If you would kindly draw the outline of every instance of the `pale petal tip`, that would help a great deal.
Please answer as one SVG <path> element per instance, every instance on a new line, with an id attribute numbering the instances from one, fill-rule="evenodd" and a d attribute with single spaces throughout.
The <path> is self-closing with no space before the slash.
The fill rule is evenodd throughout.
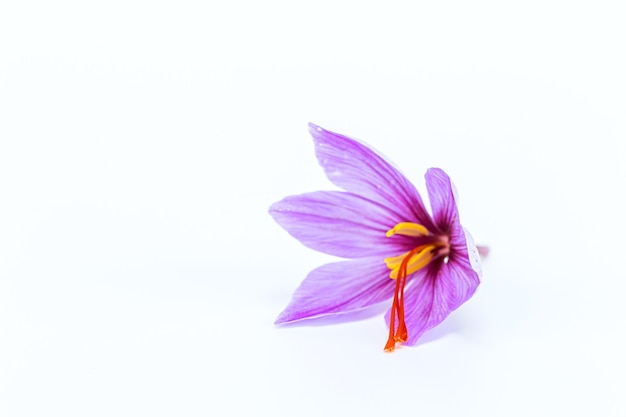
<path id="1" fill-rule="evenodd" d="M 273 324 L 278 326 L 284 324 L 288 323 L 290 321 L 288 317 L 286 317 L 286 315 L 284 311 L 279 314 L 279 315 L 276 319 Z"/>
<path id="2" fill-rule="evenodd" d="M 438 177 L 444 179 L 450 180 L 449 176 L 443 169 L 436 167 L 430 167 L 432 168 L 428 168 L 426 172 L 425 177 L 427 177 L 430 175 Z"/>
<path id="3" fill-rule="evenodd" d="M 281 325 L 289 324 L 302 319 L 305 318 L 300 315 L 292 309 L 287 308 L 281 312 L 278 316 L 274 322 L 274 325 L 280 326 Z"/>
<path id="4" fill-rule="evenodd" d="M 308 129 L 310 134 L 316 142 L 322 141 L 323 142 L 326 137 L 330 134 L 332 133 L 313 123 L 309 123 L 308 125 Z"/>

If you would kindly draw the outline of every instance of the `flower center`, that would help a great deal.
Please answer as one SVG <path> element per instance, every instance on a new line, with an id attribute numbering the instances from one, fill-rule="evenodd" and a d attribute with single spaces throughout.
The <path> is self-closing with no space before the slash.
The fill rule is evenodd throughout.
<path id="1" fill-rule="evenodd" d="M 386 258 L 384 261 L 390 270 L 390 278 L 396 280 L 395 292 L 390 314 L 389 337 L 384 350 L 390 352 L 394 350 L 396 342 L 405 342 L 409 339 L 404 317 L 404 290 L 406 282 L 408 276 L 428 265 L 432 260 L 443 256 L 447 258 L 450 252 L 449 239 L 447 235 L 435 235 L 429 232 L 423 225 L 403 221 L 387 232 L 385 236 L 390 237 L 397 234 L 416 238 L 417 247 L 398 256 Z"/>

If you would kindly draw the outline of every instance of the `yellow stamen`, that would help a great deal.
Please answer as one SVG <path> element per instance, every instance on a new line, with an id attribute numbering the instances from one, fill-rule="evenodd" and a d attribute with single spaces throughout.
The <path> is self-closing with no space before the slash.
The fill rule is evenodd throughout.
<path id="1" fill-rule="evenodd" d="M 434 252 L 436 249 L 436 245 L 423 245 L 423 247 L 419 247 L 411 251 L 409 251 L 401 255 L 384 259 L 384 261 L 389 269 L 391 269 L 390 276 L 391 279 L 397 279 L 402 263 L 405 262 L 406 273 L 407 276 L 413 273 L 427 265 L 432 260 Z M 410 255 L 410 259 L 406 262 L 405 258 Z"/>
<path id="2" fill-rule="evenodd" d="M 386 232 L 386 237 L 390 237 L 396 234 L 415 237 L 424 236 L 428 235 L 428 231 L 425 227 L 421 225 L 416 223 L 406 222 L 397 223 L 393 228 Z"/>

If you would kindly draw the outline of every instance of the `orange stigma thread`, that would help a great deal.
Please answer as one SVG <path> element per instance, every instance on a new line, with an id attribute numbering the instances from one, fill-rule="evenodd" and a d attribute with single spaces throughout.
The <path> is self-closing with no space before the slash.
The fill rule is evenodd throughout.
<path id="1" fill-rule="evenodd" d="M 389 336 L 384 349 L 387 353 L 394 351 L 396 343 L 402 343 L 408 341 L 408 333 L 405 321 L 404 298 L 404 290 L 408 276 L 428 265 L 433 258 L 449 255 L 449 241 L 447 237 L 430 235 L 427 229 L 419 224 L 411 223 L 400 223 L 387 232 L 387 237 L 397 234 L 415 237 L 432 237 L 428 243 L 420 245 L 409 251 L 399 256 L 387 258 L 384 260 L 390 270 L 390 278 L 396 280 L 394 296 L 390 314 Z"/>

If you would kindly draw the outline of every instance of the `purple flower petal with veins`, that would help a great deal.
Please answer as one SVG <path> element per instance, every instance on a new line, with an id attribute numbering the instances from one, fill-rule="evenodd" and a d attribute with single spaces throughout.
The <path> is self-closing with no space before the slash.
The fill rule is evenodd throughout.
<path id="1" fill-rule="evenodd" d="M 385 316 L 390 331 L 384 350 L 393 351 L 397 342 L 414 345 L 425 332 L 442 322 L 449 314 L 472 296 L 480 282 L 480 257 L 471 237 L 460 224 L 453 185 L 445 172 L 437 168 L 430 168 L 425 175 L 432 215 L 427 211 L 417 190 L 401 173 L 382 157 L 360 142 L 310 124 L 309 129 L 314 139 L 317 158 L 331 181 L 346 191 L 322 191 L 288 197 L 270 207 L 270 213 L 278 223 L 309 248 L 351 260 L 324 265 L 312 271 L 295 292 L 290 303 L 277 319 L 276 324 L 353 311 L 392 299 L 392 306 Z"/>

